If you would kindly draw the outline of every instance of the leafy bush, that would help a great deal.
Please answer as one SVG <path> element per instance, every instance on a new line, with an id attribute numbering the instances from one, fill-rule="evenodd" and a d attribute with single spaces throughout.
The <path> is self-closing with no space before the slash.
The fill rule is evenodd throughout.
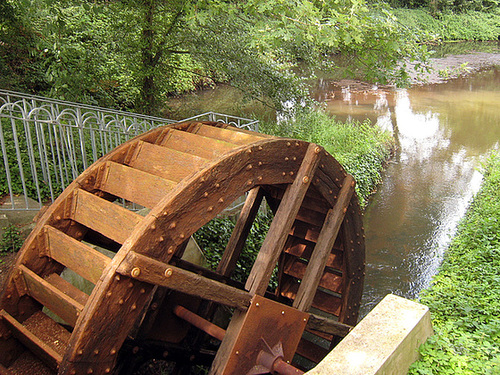
<path id="1" fill-rule="evenodd" d="M 497 40 L 500 35 L 500 14 L 471 11 L 459 14 L 445 13 L 433 17 L 430 12 L 424 9 L 395 9 L 394 13 L 400 23 L 404 25 L 416 35 L 421 42 L 428 42 L 460 40 L 475 40 L 480 41 Z"/>
<path id="2" fill-rule="evenodd" d="M 196 232 L 194 236 L 198 244 L 203 250 L 208 262 L 209 267 L 215 270 L 222 256 L 224 250 L 234 228 L 235 223 L 230 217 L 220 217 L 211 221 Z M 259 212 L 252 226 L 244 248 L 238 261 L 234 272 L 232 278 L 245 283 L 252 266 L 268 231 L 270 223 L 272 219 L 272 215 Z M 276 281 L 274 280 L 270 286 L 276 287 Z"/>
<path id="3" fill-rule="evenodd" d="M 412 366 L 410 374 L 500 374 L 500 280 L 499 276 L 500 262 L 500 156 L 496 155 L 487 162 L 484 184 L 481 191 L 474 200 L 447 252 L 439 273 L 434 279 L 431 287 L 421 293 L 420 301 L 430 307 L 435 333 L 421 348 L 422 359 Z"/>
<path id="4" fill-rule="evenodd" d="M 19 229 L 15 225 L 11 224 L 4 228 L 4 231 L 0 240 L 0 254 L 4 253 L 13 252 L 17 252 L 21 247 L 23 243 Z"/>
<path id="5" fill-rule="evenodd" d="M 298 113 L 295 118 L 284 122 L 278 125 L 262 124 L 263 132 L 281 136 L 301 139 L 321 145 L 356 179 L 357 183 L 356 189 L 361 206 L 366 206 L 368 198 L 374 190 L 377 184 L 381 181 L 384 162 L 389 158 L 394 146 L 393 139 L 390 133 L 384 131 L 367 121 L 363 122 L 341 123 L 336 121 L 322 110 L 304 111 Z"/>

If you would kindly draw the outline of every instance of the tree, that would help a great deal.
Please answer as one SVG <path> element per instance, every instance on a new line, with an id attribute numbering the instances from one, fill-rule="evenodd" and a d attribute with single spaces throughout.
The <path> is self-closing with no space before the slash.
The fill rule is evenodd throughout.
<path id="1" fill-rule="evenodd" d="M 78 2 L 70 0 L 31 0 L 42 10 L 34 11 L 38 18 L 31 18 L 32 27 L 43 36 L 38 42 L 38 50 L 43 52 L 45 74 L 52 87 L 51 93 L 55 96 L 129 108 L 151 114 L 157 114 L 161 108 L 162 97 L 170 93 L 181 92 L 195 88 L 197 84 L 228 82 L 251 96 L 279 109 L 287 102 L 298 102 L 307 97 L 304 81 L 319 68 L 339 69 L 329 57 L 338 54 L 349 58 L 344 70 L 380 82 L 405 79 L 404 60 L 418 58 L 420 52 L 412 36 L 405 34 L 387 8 L 377 5 L 368 5 L 365 0 L 250 0 L 244 2 L 233 0 L 130 0 L 99 2 Z"/>

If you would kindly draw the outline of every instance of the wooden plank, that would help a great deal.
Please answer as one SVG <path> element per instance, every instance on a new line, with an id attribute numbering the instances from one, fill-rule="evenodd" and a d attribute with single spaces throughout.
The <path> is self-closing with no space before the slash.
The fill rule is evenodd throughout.
<path id="1" fill-rule="evenodd" d="M 250 305 L 251 296 L 249 293 L 216 281 L 204 277 L 169 264 L 164 263 L 132 251 L 127 256 L 117 269 L 117 272 L 124 275 L 131 276 L 138 280 L 152 284 L 161 286 L 188 294 L 200 297 L 204 299 L 240 309 L 245 309 Z"/>
<path id="2" fill-rule="evenodd" d="M 98 281 L 107 265 L 110 263 L 111 259 L 98 251 L 54 228 L 50 226 L 44 226 L 46 232 L 48 245 L 49 256 L 94 284 Z"/>
<path id="3" fill-rule="evenodd" d="M 352 330 L 353 326 L 347 325 L 331 319 L 315 314 L 311 314 L 307 323 L 306 329 L 313 330 L 341 337 L 344 337 Z"/>
<path id="4" fill-rule="evenodd" d="M 177 183 L 124 165 L 113 162 L 106 162 L 105 165 L 106 170 L 105 177 L 100 183 L 99 189 L 116 196 L 152 209 Z"/>
<path id="5" fill-rule="evenodd" d="M 69 282 L 57 274 L 53 273 L 46 277 L 45 280 L 46 281 L 65 294 L 69 297 L 77 302 L 83 306 L 85 305 L 89 297 L 87 294 L 77 288 Z"/>
<path id="6" fill-rule="evenodd" d="M 344 259 L 343 272 L 346 276 L 343 293 L 344 299 L 341 313 L 339 320 L 344 323 L 354 325 L 357 323 L 358 315 L 363 291 L 365 270 L 365 248 L 363 230 L 359 205 L 355 202 L 349 207 L 343 227 L 343 235 L 346 246 Z"/>
<path id="7" fill-rule="evenodd" d="M 257 294 L 262 295 L 266 290 L 273 270 L 280 254 L 283 249 L 287 237 L 290 232 L 293 223 L 307 190 L 310 185 L 311 179 L 320 160 L 319 155 L 321 151 L 320 147 L 314 144 L 310 144 L 305 155 L 294 181 L 287 189 L 266 237 L 259 252 L 246 283 L 246 288 L 252 294 Z"/>
<path id="8" fill-rule="evenodd" d="M 58 352 L 41 340 L 9 314 L 4 310 L 0 310 L 0 318 L 12 328 L 14 337 L 27 347 L 31 351 L 37 355 L 41 359 L 52 369 L 57 369 L 62 360 L 62 355 L 58 353 Z"/>
<path id="9" fill-rule="evenodd" d="M 74 300 L 45 280 L 21 264 L 19 267 L 27 287 L 29 295 L 45 306 L 61 318 L 67 323 L 72 326 L 74 326 L 79 315 L 83 309 L 83 305 Z"/>
<path id="10" fill-rule="evenodd" d="M 206 125 L 201 124 L 194 132 L 199 135 L 228 142 L 239 145 L 244 145 L 258 141 L 266 137 L 264 137 L 258 133 L 251 134 L 248 132 L 243 132 L 236 128 L 223 128 Z"/>
<path id="11" fill-rule="evenodd" d="M 318 288 L 314 294 L 314 298 L 311 306 L 320 310 L 331 314 L 337 316 L 340 314 L 342 305 L 342 300 L 341 296 L 335 295 Z M 290 299 L 295 300 L 298 289 L 300 284 L 297 279 L 284 275 L 282 282 L 282 285 L 280 285 L 280 295 Z"/>
<path id="12" fill-rule="evenodd" d="M 286 256 L 284 263 L 284 271 L 285 273 L 298 279 L 304 279 L 308 265 L 306 262 L 291 256 Z M 343 279 L 341 275 L 330 272 L 327 270 L 324 271 L 320 278 L 319 286 L 332 291 L 340 294 L 342 291 L 343 283 Z M 302 280 L 302 284 L 305 282 Z"/>
<path id="13" fill-rule="evenodd" d="M 319 286 L 332 247 L 336 239 L 353 193 L 355 184 L 354 179 L 349 175 L 345 178 L 337 201 L 333 209 L 328 212 L 317 242 L 303 278 L 295 300 L 293 306 L 301 311 L 307 311 L 311 306 L 314 296 L 314 292 Z"/>
<path id="14" fill-rule="evenodd" d="M 303 222 L 298 220 L 295 220 L 289 233 L 290 235 L 304 239 L 308 241 L 316 243 L 318 239 L 321 228 L 308 223 Z"/>
<path id="15" fill-rule="evenodd" d="M 190 175 L 202 169 L 208 162 L 208 160 L 191 154 L 149 143 L 140 141 L 135 154 L 128 164 L 132 167 L 143 171 L 169 180 L 178 182 Z"/>
<path id="16" fill-rule="evenodd" d="M 316 344 L 304 338 L 302 338 L 297 348 L 296 353 L 305 358 L 315 363 L 319 363 L 328 353 L 329 351 L 323 347 Z"/>
<path id="17" fill-rule="evenodd" d="M 175 150 L 191 154 L 202 158 L 209 159 L 216 158 L 238 147 L 238 145 L 206 137 L 183 131 L 171 129 L 167 134 L 161 143 L 161 145 Z"/>
<path id="18" fill-rule="evenodd" d="M 77 188 L 76 193 L 75 206 L 71 217 L 76 221 L 121 244 L 129 237 L 135 227 L 143 218 L 143 217 L 118 205 L 105 200 L 83 190 Z"/>
<path id="19" fill-rule="evenodd" d="M 285 247 L 285 252 L 296 257 L 306 259 L 310 259 L 315 243 L 310 241 L 305 240 L 294 236 L 289 236 L 287 243 Z M 343 251 L 337 248 L 332 248 L 329 256 L 327 262 L 326 267 L 336 270 L 341 270 L 343 261 Z"/>
<path id="20" fill-rule="evenodd" d="M 234 270 L 237 261 L 245 244 L 247 238 L 254 220 L 257 214 L 263 198 L 263 191 L 259 186 L 249 191 L 247 198 L 238 218 L 234 229 L 229 240 L 223 255 L 217 267 L 217 272 L 225 276 L 230 276 Z"/>

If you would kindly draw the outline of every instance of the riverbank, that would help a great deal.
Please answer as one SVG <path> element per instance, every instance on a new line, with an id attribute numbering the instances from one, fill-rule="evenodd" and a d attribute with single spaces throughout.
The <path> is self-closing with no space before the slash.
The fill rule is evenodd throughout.
<path id="1" fill-rule="evenodd" d="M 500 155 L 490 158 L 485 168 L 484 181 L 481 190 L 475 198 L 459 227 L 458 231 L 446 253 L 438 274 L 434 279 L 431 287 L 421 292 L 420 302 L 429 306 L 436 334 L 421 347 L 422 359 L 414 364 L 409 373 L 413 375 L 452 374 L 500 374 L 500 284 L 499 279 L 500 271 Z"/>

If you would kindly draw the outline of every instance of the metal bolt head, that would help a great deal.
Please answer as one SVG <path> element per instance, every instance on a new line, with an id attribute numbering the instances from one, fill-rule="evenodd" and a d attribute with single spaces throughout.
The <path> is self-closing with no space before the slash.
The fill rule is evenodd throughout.
<path id="1" fill-rule="evenodd" d="M 170 268 L 167 268 L 164 273 L 165 277 L 169 278 L 170 277 L 172 276 L 173 272 L 174 271 Z"/>
<path id="2" fill-rule="evenodd" d="M 139 276 L 141 273 L 141 271 L 139 267 L 134 267 L 131 271 L 131 276 L 135 278 Z"/>
<path id="3" fill-rule="evenodd" d="M 308 182 L 309 184 L 309 177 L 308 176 L 304 176 L 303 179 L 303 183 L 307 184 Z"/>

